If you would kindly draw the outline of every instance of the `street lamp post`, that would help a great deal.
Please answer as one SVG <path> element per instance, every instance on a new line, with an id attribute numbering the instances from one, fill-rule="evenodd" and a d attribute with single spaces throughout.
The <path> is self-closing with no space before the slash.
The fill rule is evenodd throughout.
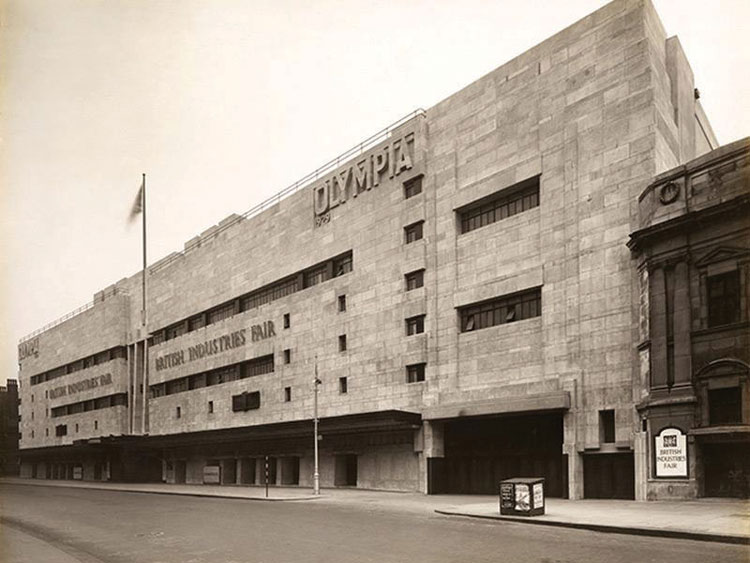
<path id="1" fill-rule="evenodd" d="M 315 367 L 314 390 L 314 455 L 313 492 L 314 495 L 320 495 L 319 455 L 319 447 L 318 443 L 319 439 L 318 432 L 318 399 L 319 385 L 323 382 L 318 378 L 317 369 L 317 360 Z"/>

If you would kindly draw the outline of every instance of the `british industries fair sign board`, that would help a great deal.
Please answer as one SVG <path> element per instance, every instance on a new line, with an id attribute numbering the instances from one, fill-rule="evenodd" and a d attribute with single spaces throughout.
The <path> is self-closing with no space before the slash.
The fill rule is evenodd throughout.
<path id="1" fill-rule="evenodd" d="M 661 430 L 659 434 L 654 437 L 654 447 L 655 477 L 660 478 L 688 478 L 688 460 L 687 437 L 679 428 L 673 427 L 668 427 Z"/>

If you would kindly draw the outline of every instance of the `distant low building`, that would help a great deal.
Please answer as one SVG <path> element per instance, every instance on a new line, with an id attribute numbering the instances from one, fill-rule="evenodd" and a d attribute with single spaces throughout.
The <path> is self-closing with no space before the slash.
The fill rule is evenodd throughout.
<path id="1" fill-rule="evenodd" d="M 19 474 L 19 408 L 19 399 L 17 381 L 13 379 L 8 379 L 5 386 L 0 386 L 0 475 L 10 476 Z"/>
<path id="2" fill-rule="evenodd" d="M 640 228 L 631 235 L 630 245 L 637 259 L 640 284 L 639 363 L 641 401 L 638 406 L 648 438 L 643 446 L 648 455 L 648 478 L 641 483 L 644 497 L 659 499 L 717 496 L 750 497 L 750 137 L 722 147 L 657 176 L 639 198 Z"/>

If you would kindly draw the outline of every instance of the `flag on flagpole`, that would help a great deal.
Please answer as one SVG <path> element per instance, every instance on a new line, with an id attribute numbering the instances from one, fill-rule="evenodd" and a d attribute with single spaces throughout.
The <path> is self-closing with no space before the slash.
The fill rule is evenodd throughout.
<path id="1" fill-rule="evenodd" d="M 144 187 L 145 177 L 140 186 L 136 197 L 130 212 L 129 217 L 129 222 L 134 221 L 137 216 L 142 213 L 143 209 L 143 201 Z"/>

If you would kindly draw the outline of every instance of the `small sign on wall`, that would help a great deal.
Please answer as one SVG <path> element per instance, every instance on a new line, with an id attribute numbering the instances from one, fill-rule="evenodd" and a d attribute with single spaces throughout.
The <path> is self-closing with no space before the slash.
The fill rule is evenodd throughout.
<path id="1" fill-rule="evenodd" d="M 673 427 L 668 427 L 661 430 L 659 434 L 654 437 L 654 473 L 657 478 L 688 478 L 688 458 L 687 439 L 685 434 L 679 428 Z"/>

